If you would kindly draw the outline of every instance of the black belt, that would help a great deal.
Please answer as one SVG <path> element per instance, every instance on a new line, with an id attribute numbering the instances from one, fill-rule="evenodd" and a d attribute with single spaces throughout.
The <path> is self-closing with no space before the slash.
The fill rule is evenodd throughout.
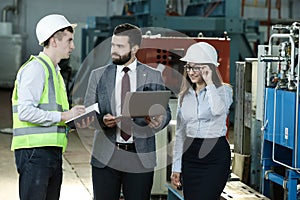
<path id="1" fill-rule="evenodd" d="M 116 146 L 118 150 L 122 150 L 121 149 L 126 151 L 130 151 L 135 150 L 135 144 L 133 143 L 116 143 Z"/>

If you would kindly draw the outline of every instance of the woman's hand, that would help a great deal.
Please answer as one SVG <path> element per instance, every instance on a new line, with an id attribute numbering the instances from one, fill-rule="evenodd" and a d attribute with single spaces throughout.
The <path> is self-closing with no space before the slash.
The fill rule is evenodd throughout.
<path id="1" fill-rule="evenodd" d="M 180 181 L 180 173 L 178 172 L 172 172 L 171 177 L 171 182 L 175 187 L 179 187 L 182 186 L 181 182 Z"/>
<path id="2" fill-rule="evenodd" d="M 206 82 L 206 85 L 210 85 L 213 84 L 212 77 L 212 71 L 208 65 L 203 65 L 201 68 L 201 72 L 203 80 Z"/>

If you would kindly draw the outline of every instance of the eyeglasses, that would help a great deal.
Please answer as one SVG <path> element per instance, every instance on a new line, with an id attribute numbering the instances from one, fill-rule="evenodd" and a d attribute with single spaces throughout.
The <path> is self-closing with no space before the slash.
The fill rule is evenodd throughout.
<path id="1" fill-rule="evenodd" d="M 193 66 L 193 67 L 187 64 L 185 66 L 184 64 L 184 69 L 188 72 L 192 71 L 195 72 L 200 72 L 202 69 L 202 67 L 198 66 Z"/>

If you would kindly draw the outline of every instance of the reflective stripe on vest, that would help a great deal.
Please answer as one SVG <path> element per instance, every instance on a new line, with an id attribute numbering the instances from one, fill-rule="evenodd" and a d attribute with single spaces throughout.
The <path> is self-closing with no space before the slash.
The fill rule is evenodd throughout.
<path id="1" fill-rule="evenodd" d="M 48 110 L 56 110 L 57 108 L 56 98 L 55 91 L 54 81 L 52 72 L 51 68 L 47 62 L 42 58 L 40 57 L 35 57 L 39 60 L 42 61 L 47 68 L 49 73 L 48 86 L 48 99 L 49 104 L 47 105 L 48 104 L 44 105 L 48 108 L 51 108 Z M 57 111 L 61 111 L 63 110 L 59 110 Z M 41 107 L 43 105 L 42 103 Z"/>
<path id="2" fill-rule="evenodd" d="M 64 123 L 58 123 L 51 126 L 46 127 L 31 123 L 30 122 L 20 121 L 18 115 L 18 99 L 16 89 L 17 91 L 17 81 L 16 79 L 15 88 L 13 94 L 12 100 L 13 104 L 12 107 L 14 124 L 13 122 L 13 133 L 12 150 L 20 148 L 27 148 L 43 146 L 58 146 L 63 147 L 63 152 L 65 149 L 67 144 L 66 131 L 66 127 Z M 60 96 L 56 96 L 56 89 L 60 90 L 59 82 L 63 81 L 59 73 L 56 80 L 57 89 L 55 86 L 55 82 L 53 76 L 53 72 L 50 65 L 45 59 L 40 56 L 37 57 L 31 57 L 29 61 L 22 66 L 20 70 L 29 62 L 35 59 L 43 66 L 46 74 L 45 86 L 38 108 L 45 110 L 52 111 L 64 111 L 68 109 L 68 103 L 66 100 L 66 94 L 62 93 L 57 93 Z M 61 103 L 62 105 L 58 104 Z"/>
<path id="3" fill-rule="evenodd" d="M 39 107 L 40 109 L 45 110 L 53 110 L 53 104 L 40 104 Z M 13 113 L 17 113 L 18 111 L 18 107 L 17 105 L 13 105 L 12 107 L 12 111 Z M 57 111 L 61 111 L 59 112 L 63 111 L 63 109 L 61 105 L 57 104 L 56 105 Z"/>
<path id="4" fill-rule="evenodd" d="M 37 127 L 33 127 L 19 128 L 14 130 L 14 136 L 20 136 L 28 134 L 29 131 L 31 133 L 29 134 L 33 134 L 50 133 L 61 133 L 65 134 L 66 132 L 66 127 L 60 126 L 53 126 L 47 127 L 35 126 Z M 40 130 L 42 129 L 43 131 Z"/>

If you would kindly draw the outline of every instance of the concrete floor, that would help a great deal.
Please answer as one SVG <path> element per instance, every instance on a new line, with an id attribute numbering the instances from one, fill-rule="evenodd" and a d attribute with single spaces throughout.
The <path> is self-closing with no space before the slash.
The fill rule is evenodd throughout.
<path id="1" fill-rule="evenodd" d="M 64 172 L 63 182 L 61 192 L 61 200 L 92 200 L 92 190 L 91 171 L 89 162 L 90 160 L 90 154 L 82 144 L 77 133 L 74 130 L 69 136 L 69 144 L 65 153 L 64 156 L 63 168 Z M 11 132 L 12 123 L 11 106 L 11 102 L 10 100 L 12 91 L 7 89 L 0 89 L 0 106 L 1 110 L 0 115 L 0 200 L 18 200 L 18 176 L 15 165 L 13 152 L 10 149 L 11 141 L 12 137 Z"/>

